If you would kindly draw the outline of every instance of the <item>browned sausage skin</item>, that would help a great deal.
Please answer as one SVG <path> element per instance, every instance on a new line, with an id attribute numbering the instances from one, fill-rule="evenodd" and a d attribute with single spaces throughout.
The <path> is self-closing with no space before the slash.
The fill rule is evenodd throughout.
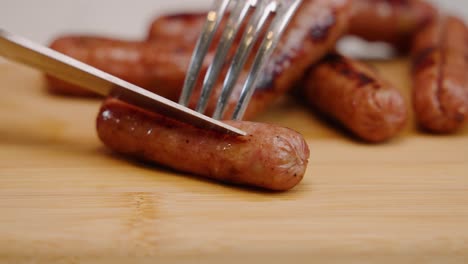
<path id="1" fill-rule="evenodd" d="M 200 36 L 201 30 L 206 20 L 206 13 L 180 13 L 160 17 L 154 20 L 150 26 L 149 32 L 147 37 L 148 41 L 164 42 L 171 43 L 175 42 L 184 43 L 194 48 L 194 45 Z"/>
<path id="2" fill-rule="evenodd" d="M 407 121 L 407 108 L 401 93 L 389 83 L 383 80 L 375 71 L 364 64 L 334 53 L 327 56 L 307 73 L 303 86 L 308 102 L 322 113 L 338 121 L 357 136 L 366 141 L 373 142 L 381 142 L 391 138 L 401 131 Z"/>
<path id="3" fill-rule="evenodd" d="M 50 44 L 50 48 L 82 61 L 86 62 L 89 60 L 97 60 L 90 57 L 92 52 L 90 51 L 89 47 L 101 45 L 104 46 L 115 45 L 114 41 L 107 38 L 90 36 L 86 37 L 77 36 L 75 37 L 59 37 Z M 84 89 L 51 76 L 47 75 L 46 76 L 48 83 L 48 88 L 50 92 L 57 94 L 76 96 L 91 97 L 97 96 L 94 92 Z M 99 67 L 98 62 L 97 62 L 92 66 Z"/>
<path id="4" fill-rule="evenodd" d="M 418 33 L 414 40 L 412 53 L 413 57 L 413 78 L 414 82 L 413 93 L 413 100 L 414 108 L 417 120 L 422 127 L 430 131 L 438 133 L 451 133 L 456 131 L 466 122 L 468 113 L 468 30 L 464 22 L 457 18 L 453 17 L 442 17 L 438 20 L 433 22 Z"/>
<path id="5" fill-rule="evenodd" d="M 203 14 L 180 14 L 160 17 L 152 24 L 148 41 L 128 41 L 103 37 L 71 35 L 57 38 L 49 46 L 55 50 L 91 65 L 111 74 L 175 101 L 178 97 L 183 83 L 187 66 L 205 18 Z M 49 90 L 54 93 L 75 96 L 96 96 L 92 92 L 49 76 L 47 76 Z"/>
<path id="6" fill-rule="evenodd" d="M 345 32 L 349 15 L 349 1 L 341 0 L 316 0 L 304 2 L 291 22 L 262 77 L 263 77 L 246 113 L 246 119 L 250 118 L 262 111 L 279 97 L 294 86 L 310 65 L 314 63 L 333 47 L 337 39 Z M 200 23 L 194 23 L 192 18 L 179 14 L 168 19 L 160 19 L 159 28 L 164 28 L 163 24 L 170 28 L 172 24 L 179 24 L 172 28 L 182 30 L 179 35 L 175 32 L 169 37 L 167 32 L 155 31 L 160 33 L 156 39 L 163 39 L 165 35 L 170 42 L 152 41 L 144 44 L 115 42 L 115 44 L 106 50 L 107 43 L 102 45 L 94 44 L 84 48 L 73 43 L 59 51 L 68 54 L 86 54 L 76 58 L 92 65 L 99 64 L 99 68 L 121 77 L 163 95 L 169 94 L 173 100 L 174 95 L 180 93 L 184 76 L 195 44 L 192 40 L 188 45 L 182 37 L 186 31 L 200 31 L 194 26 L 200 26 Z M 241 73 L 239 84 L 234 88 L 233 95 L 228 103 L 226 117 L 232 114 L 242 89 L 242 85 L 248 74 L 247 69 Z M 221 90 L 221 81 L 213 93 L 213 99 L 209 103 L 207 113 L 213 112 Z M 199 86 L 191 103 L 191 107 L 195 107 L 198 100 L 196 96 L 200 91 Z M 123 69 L 130 68 L 127 73 L 120 73 L 113 68 Z M 70 52 L 75 48 L 87 50 L 84 52 Z M 210 60 L 207 60 L 203 70 L 206 71 Z M 168 85 L 164 85 L 168 78 L 173 81 Z M 180 40 L 176 46 L 176 39 Z M 132 70 L 131 68 L 142 70 Z"/>
<path id="7" fill-rule="evenodd" d="M 117 152 L 148 160 L 180 171 L 191 173 L 223 182 L 258 187 L 276 191 L 283 191 L 291 189 L 301 181 L 306 171 L 309 155 L 308 145 L 300 134 L 289 129 L 271 125 L 239 121 L 226 121 L 231 125 L 235 126 L 247 132 L 249 136 L 241 137 L 222 134 L 193 127 L 154 113 L 147 112 L 141 109 L 113 99 L 108 99 L 103 105 L 97 119 L 97 129 L 100 139 L 110 148 Z"/>
<path id="8" fill-rule="evenodd" d="M 350 22 L 350 34 L 359 36 L 370 41 L 385 41 L 394 44 L 400 48 L 408 48 L 412 36 L 419 28 L 433 19 L 436 15 L 436 9 L 428 3 L 422 0 L 353 0 L 352 11 L 352 16 Z"/>
<path id="9" fill-rule="evenodd" d="M 123 79 L 147 89 L 157 92 L 161 95 L 171 99 L 178 98 L 186 69 L 186 61 L 190 54 L 188 50 L 180 47 L 176 44 L 168 45 L 152 45 L 146 42 L 128 41 L 99 37 L 89 36 L 67 36 L 56 39 L 51 45 L 51 48 Z M 49 85 L 52 92 L 71 95 L 90 95 L 91 93 L 73 85 L 63 82 L 52 77 L 48 77 Z M 165 89 L 154 90 L 160 86 L 165 87 Z"/>
<path id="10" fill-rule="evenodd" d="M 304 1 L 304 2 L 290 23 L 265 70 L 262 74 L 256 91 L 246 112 L 246 118 L 249 119 L 265 109 L 293 87 L 301 78 L 310 65 L 318 61 L 328 51 L 333 48 L 337 40 L 345 32 L 349 15 L 349 2 L 338 0 L 331 1 L 327 0 L 317 0 L 313 1 Z M 240 77 L 239 83 L 234 87 L 233 94 L 229 99 L 225 117 L 229 119 L 236 105 L 242 89 L 242 85 L 247 77 L 248 71 L 244 70 Z M 221 92 L 222 81 L 219 83 L 215 89 L 213 98 L 218 98 Z M 216 99 L 209 102 L 207 113 L 213 113 L 216 103 Z M 192 107 L 195 106 L 197 99 L 197 92 L 191 103 Z"/>

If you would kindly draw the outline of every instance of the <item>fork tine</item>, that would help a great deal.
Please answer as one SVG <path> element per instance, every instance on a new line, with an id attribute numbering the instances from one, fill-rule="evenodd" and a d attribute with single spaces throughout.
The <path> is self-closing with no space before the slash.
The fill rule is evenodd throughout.
<path id="1" fill-rule="evenodd" d="M 271 12 L 274 12 L 276 8 L 276 1 L 272 0 L 266 1 L 265 0 L 259 2 L 256 10 L 251 20 L 250 20 L 238 50 L 227 73 L 223 88 L 214 113 L 212 118 L 221 119 L 225 111 L 226 105 L 242 69 L 243 68 L 250 53 L 263 28 L 264 27 Z"/>
<path id="2" fill-rule="evenodd" d="M 194 87 L 198 79 L 203 63 L 205 57 L 216 32 L 230 4 L 231 0 L 215 0 L 213 6 L 212 11 L 209 12 L 201 35 L 198 41 L 196 46 L 195 51 L 192 57 L 187 75 L 184 83 L 184 87 L 180 98 L 179 103 L 185 106 L 187 106 Z"/>
<path id="3" fill-rule="evenodd" d="M 242 90 L 239 100 L 232 117 L 235 120 L 241 120 L 245 112 L 256 87 L 259 78 L 259 74 L 265 66 L 268 59 L 279 42 L 281 36 L 303 0 L 295 0 L 292 4 L 288 6 L 284 4 L 280 6 L 276 16 L 257 54 L 251 70 Z"/>
<path id="4" fill-rule="evenodd" d="M 229 18 L 226 28 L 225 28 L 214 58 L 212 63 L 209 68 L 205 77 L 201 94 L 196 110 L 201 113 L 205 112 L 210 95 L 215 84 L 218 79 L 227 55 L 232 46 L 234 40 L 237 35 L 242 23 L 245 19 L 249 10 L 256 1 L 257 0 L 250 0 L 246 1 L 240 0 L 236 0 L 236 4 Z"/>

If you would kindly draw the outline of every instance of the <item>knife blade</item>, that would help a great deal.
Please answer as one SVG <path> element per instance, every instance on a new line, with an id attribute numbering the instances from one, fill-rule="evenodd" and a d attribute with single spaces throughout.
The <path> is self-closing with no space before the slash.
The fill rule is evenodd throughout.
<path id="1" fill-rule="evenodd" d="M 22 37 L 0 29 L 0 55 L 6 58 L 32 67 L 47 73 L 57 78 L 90 90 L 104 96 L 112 96 L 150 111 L 158 113 L 192 125 L 200 128 L 209 129 L 230 134 L 245 136 L 245 132 L 222 122 L 211 118 L 144 89 L 63 54 L 41 45 Z"/>

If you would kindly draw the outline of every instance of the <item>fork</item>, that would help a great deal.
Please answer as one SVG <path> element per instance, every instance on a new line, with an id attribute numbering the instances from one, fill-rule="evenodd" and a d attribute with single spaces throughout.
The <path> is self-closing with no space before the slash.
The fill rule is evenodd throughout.
<path id="1" fill-rule="evenodd" d="M 241 120 L 254 93 L 258 78 L 267 63 L 270 56 L 279 42 L 282 34 L 303 0 L 215 0 L 211 10 L 208 14 L 201 34 L 195 48 L 187 73 L 179 103 L 185 106 L 188 105 L 200 75 L 204 60 L 224 17 L 230 14 L 220 40 L 217 46 L 213 60 L 210 65 L 204 78 L 201 93 L 195 110 L 203 114 L 206 110 L 209 98 L 225 64 L 227 55 L 240 31 L 241 27 L 251 14 L 238 48 L 231 62 L 223 83 L 221 94 L 217 101 L 213 116 L 214 119 L 220 119 L 224 116 L 229 98 L 247 61 L 256 43 L 260 41 L 260 36 L 264 37 L 256 54 L 232 116 L 232 120 Z M 263 36 L 262 32 L 266 32 Z"/>

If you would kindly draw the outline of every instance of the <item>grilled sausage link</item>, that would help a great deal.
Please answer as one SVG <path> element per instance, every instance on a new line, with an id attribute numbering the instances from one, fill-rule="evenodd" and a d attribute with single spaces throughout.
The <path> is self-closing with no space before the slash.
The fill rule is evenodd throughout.
<path id="1" fill-rule="evenodd" d="M 152 24 L 147 41 L 128 41 L 103 37 L 74 35 L 59 37 L 50 44 L 51 48 L 132 83 L 157 93 L 172 100 L 176 100 L 179 96 L 191 54 L 205 20 L 205 14 L 178 14 L 160 17 Z M 50 91 L 57 94 L 76 96 L 95 96 L 94 93 L 47 75 Z M 205 69 L 210 61 L 206 61 Z"/>
<path id="2" fill-rule="evenodd" d="M 422 26 L 434 18 L 437 12 L 435 8 L 428 3 L 421 0 L 353 0 L 352 11 L 349 33 L 363 38 L 370 41 L 383 41 L 394 44 L 400 48 L 407 48 L 410 44 L 410 40 L 413 34 Z"/>
<path id="3" fill-rule="evenodd" d="M 291 89 L 301 78 L 310 65 L 316 62 L 326 54 L 326 52 L 333 48 L 338 38 L 342 36 L 346 29 L 349 16 L 349 7 L 350 1 L 335 0 L 331 1 L 327 0 L 315 0 L 313 1 L 304 1 L 290 23 L 265 70 L 262 74 L 255 93 L 250 103 L 246 113 L 246 118 L 249 119 L 265 109 L 274 102 L 282 95 Z M 249 66 L 240 75 L 239 81 L 234 88 L 232 96 L 229 99 L 225 118 L 229 119 L 236 106 L 239 97 L 242 90 L 242 85 L 247 78 Z M 220 81 L 213 92 L 213 99 L 219 98 L 222 89 L 222 81 Z M 207 111 L 208 115 L 214 111 L 216 104 L 216 100 L 210 100 Z M 192 98 L 191 107 L 195 106 L 197 102 L 200 89 L 198 89 Z"/>
<path id="4" fill-rule="evenodd" d="M 416 37 L 413 44 L 412 50 L 413 60 L 413 79 L 414 83 L 413 92 L 413 100 L 414 108 L 417 120 L 422 127 L 432 132 L 441 133 L 451 133 L 456 131 L 467 121 L 468 112 L 468 30 L 464 22 L 457 18 L 453 17 L 445 17 L 433 22 L 422 30 Z"/>
<path id="5" fill-rule="evenodd" d="M 183 43 L 191 47 L 196 43 L 200 35 L 203 26 L 206 20 L 206 13 L 180 13 L 176 14 L 168 15 L 157 18 L 151 23 L 147 38 L 148 42 L 149 41 L 172 43 Z M 217 38 L 219 38 L 219 34 L 217 34 Z"/>
<path id="6" fill-rule="evenodd" d="M 195 22 L 192 16 L 186 15 L 179 15 L 160 20 L 157 27 L 153 27 L 152 34 L 161 33 L 148 43 L 126 43 L 116 41 L 112 46 L 107 43 L 100 44 L 90 40 L 89 45 L 82 45 L 80 39 L 72 38 L 56 41 L 66 43 L 61 45 L 55 43 L 54 47 L 63 53 L 71 55 L 80 60 L 90 64 L 163 95 L 169 94 L 171 99 L 175 98 L 182 88 L 183 80 L 195 43 L 192 39 L 199 34 L 201 23 Z M 349 1 L 343 0 L 313 0 L 304 2 L 292 20 L 264 73 L 246 113 L 246 118 L 250 118 L 263 110 L 292 87 L 303 75 L 309 66 L 317 61 L 328 51 L 332 48 L 337 40 L 345 32 L 349 16 Z M 249 68 L 247 67 L 242 73 L 229 101 L 226 113 L 227 118 L 234 110 L 242 89 L 242 83 L 246 80 Z M 213 113 L 217 99 L 221 92 L 221 80 L 214 90 L 212 99 L 209 103 L 207 113 Z M 201 72 L 206 71 L 213 54 L 211 51 Z M 191 101 L 191 107 L 195 107 L 200 86 Z M 187 32 L 198 32 L 193 34 L 187 37 Z M 121 73 L 114 69 L 122 69 Z M 168 78 L 171 82 L 166 85 Z M 163 41 L 166 37 L 167 42 Z"/>
<path id="7" fill-rule="evenodd" d="M 175 99 L 179 95 L 186 69 L 186 61 L 190 54 L 188 50 L 181 48 L 175 43 L 168 45 L 153 45 L 147 42 L 127 41 L 100 37 L 86 36 L 66 36 L 56 39 L 50 46 L 51 48 L 102 70 L 118 77 L 164 96 L 171 99 Z M 57 79 L 53 77 L 47 76 L 50 91 L 59 94 L 84 96 L 93 94 L 81 88 Z M 165 87 L 165 89 L 154 89 L 158 87 Z"/>
<path id="8" fill-rule="evenodd" d="M 307 101 L 318 110 L 327 116 L 338 121 L 345 127 L 363 140 L 371 142 L 381 142 L 391 138 L 401 131 L 407 121 L 407 108 L 401 93 L 389 83 L 383 80 L 375 71 L 364 64 L 338 54 L 332 53 L 327 56 L 307 73 L 303 86 Z"/>
<path id="9" fill-rule="evenodd" d="M 226 122 L 247 132 L 248 136 L 241 137 L 222 134 L 193 127 L 154 113 L 149 112 L 114 99 L 108 99 L 103 105 L 97 119 L 97 130 L 100 138 L 105 145 L 117 152 L 148 160 L 183 172 L 191 173 L 223 182 L 258 187 L 276 191 L 283 191 L 291 189 L 301 181 L 306 171 L 309 155 L 309 148 L 303 137 L 298 133 L 289 129 L 266 124 L 254 123 L 242 121 L 228 121 Z"/>

